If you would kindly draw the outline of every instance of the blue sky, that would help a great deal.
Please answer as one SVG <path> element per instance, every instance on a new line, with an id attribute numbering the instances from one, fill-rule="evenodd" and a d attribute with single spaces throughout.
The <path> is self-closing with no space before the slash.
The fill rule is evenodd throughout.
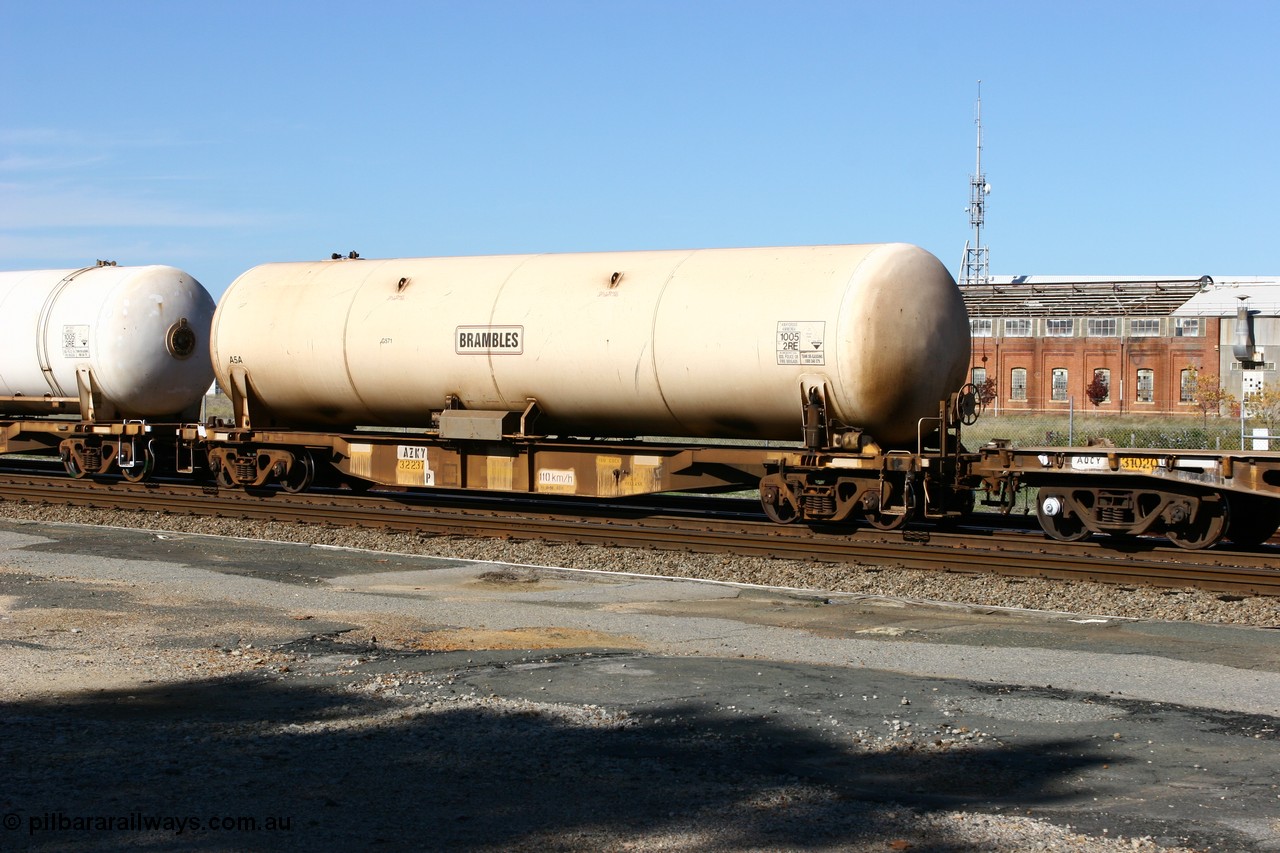
<path id="1" fill-rule="evenodd" d="M 1147 274 L 1280 275 L 1280 3 L 1259 2 L 659 2 L 44 2 L 7 1 L 0 15 L 0 269 L 75 267 L 101 259 L 182 266 L 218 296 L 238 273 L 263 261 L 315 259 L 353 250 L 370 257 L 899 241 L 923 245 L 956 273 L 970 232 L 965 208 L 974 158 L 975 83 L 982 79 L 985 171 L 992 186 L 985 232 L 994 274 Z"/>

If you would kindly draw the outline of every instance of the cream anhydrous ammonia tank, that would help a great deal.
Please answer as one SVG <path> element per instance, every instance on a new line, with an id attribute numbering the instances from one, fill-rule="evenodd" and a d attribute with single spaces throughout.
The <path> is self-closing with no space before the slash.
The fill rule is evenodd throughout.
<path id="1" fill-rule="evenodd" d="M 90 389 L 102 408 L 97 417 L 148 418 L 176 415 L 198 404 L 212 382 L 213 372 L 208 353 L 208 333 L 215 306 L 212 298 L 199 282 L 181 270 L 159 265 L 132 267 L 104 265 L 77 270 L 0 272 L 0 414 L 45 413 L 58 397 L 67 402 L 57 410 L 79 412 L 80 388 Z"/>
<path id="2" fill-rule="evenodd" d="M 938 415 L 938 404 L 963 383 L 969 359 L 969 328 L 963 300 L 951 275 L 932 254 L 908 244 L 865 245 L 378 260 L 346 260 L 262 265 L 246 272 L 231 285 L 215 314 L 212 351 L 219 382 L 230 389 L 236 371 L 276 424 L 425 426 L 451 395 L 466 409 L 520 411 L 534 398 L 544 414 L 538 430 L 561 435 L 608 436 L 655 435 L 799 439 L 806 387 L 824 388 L 828 417 L 865 430 L 883 443 L 914 440 L 918 418 Z"/>

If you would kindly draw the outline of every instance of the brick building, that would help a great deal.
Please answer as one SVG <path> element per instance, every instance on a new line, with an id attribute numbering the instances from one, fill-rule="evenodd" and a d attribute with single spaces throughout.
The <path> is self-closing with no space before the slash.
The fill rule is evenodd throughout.
<path id="1" fill-rule="evenodd" d="M 993 278 L 990 284 L 962 287 L 970 318 L 972 342 L 971 380 L 978 384 L 990 378 L 995 381 L 996 399 L 992 404 L 995 413 L 1066 410 L 1070 406 L 1095 410 L 1085 391 L 1097 376 L 1107 385 L 1108 394 L 1095 411 L 1134 414 L 1191 413 L 1194 409 L 1188 387 L 1192 369 L 1202 373 L 1219 374 L 1223 319 L 1208 312 L 1192 315 L 1174 313 L 1196 295 L 1213 287 L 1211 278 L 1057 278 L 1021 276 Z"/>

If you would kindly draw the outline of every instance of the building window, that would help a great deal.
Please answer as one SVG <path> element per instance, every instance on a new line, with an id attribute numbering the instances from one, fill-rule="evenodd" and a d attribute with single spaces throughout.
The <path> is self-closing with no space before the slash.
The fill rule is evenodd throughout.
<path id="1" fill-rule="evenodd" d="M 1013 368 L 1011 371 L 1010 384 L 1010 399 L 1014 401 L 1026 401 L 1027 397 L 1027 370 L 1024 368 Z"/>
<path id="2" fill-rule="evenodd" d="M 1129 329 L 1130 335 L 1134 337 L 1155 336 L 1160 336 L 1160 318 L 1138 318 L 1129 321 Z"/>
<path id="3" fill-rule="evenodd" d="M 1031 330 L 1031 320 L 1027 318 L 1020 318 L 1016 319 L 1004 319 L 1004 337 L 1030 337 L 1032 333 Z"/>
<path id="4" fill-rule="evenodd" d="M 1137 382 L 1136 401 L 1148 403 L 1153 402 L 1154 398 L 1154 372 L 1150 369 L 1139 369 L 1137 372 Z"/>
<path id="5" fill-rule="evenodd" d="M 1180 376 L 1180 402 L 1185 403 L 1194 403 L 1195 393 L 1194 371 L 1190 369 L 1182 369 Z"/>
<path id="6" fill-rule="evenodd" d="M 1087 390 L 1090 401 L 1097 404 L 1111 402 L 1111 397 L 1110 391 L 1111 385 L 1111 373 L 1110 369 L 1100 368 L 1093 371 L 1093 381 Z M 1094 399 L 1094 383 L 1099 383 L 1101 387 L 1095 390 L 1101 392 L 1101 396 Z"/>
<path id="7" fill-rule="evenodd" d="M 1117 329 L 1118 323 L 1116 318 L 1091 318 L 1087 318 L 1087 335 L 1091 337 L 1113 337 L 1117 336 Z"/>
<path id="8" fill-rule="evenodd" d="M 1200 318 L 1174 317 L 1175 330 L 1174 333 L 1176 337 L 1192 337 L 1201 335 L 1201 325 Z"/>
<path id="9" fill-rule="evenodd" d="M 1069 337 L 1074 335 L 1074 321 L 1071 319 L 1060 319 L 1050 318 L 1045 321 L 1045 334 L 1049 337 Z"/>
<path id="10" fill-rule="evenodd" d="M 987 371 L 985 367 L 975 367 L 971 369 L 971 382 L 981 390 L 987 379 Z"/>
<path id="11" fill-rule="evenodd" d="M 992 337 L 993 323 L 992 319 L 988 318 L 970 318 L 971 334 L 972 337 Z"/>
<path id="12" fill-rule="evenodd" d="M 1058 402 L 1066 402 L 1068 399 L 1068 371 L 1064 368 L 1056 368 L 1052 370 L 1052 400 Z"/>

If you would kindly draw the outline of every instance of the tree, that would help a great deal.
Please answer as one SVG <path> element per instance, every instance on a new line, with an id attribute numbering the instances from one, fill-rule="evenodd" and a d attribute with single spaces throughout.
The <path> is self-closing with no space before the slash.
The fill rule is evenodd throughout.
<path id="1" fill-rule="evenodd" d="M 1203 374 L 1193 365 L 1188 365 L 1188 383 L 1190 388 L 1192 403 L 1202 414 L 1204 425 L 1207 429 L 1207 419 L 1211 411 L 1215 417 L 1220 416 L 1223 405 L 1236 402 L 1234 396 L 1222 388 L 1217 375 Z"/>
<path id="2" fill-rule="evenodd" d="M 996 381 L 992 378 L 988 378 L 976 386 L 976 394 L 979 402 L 984 409 L 997 399 L 997 390 Z"/>
<path id="3" fill-rule="evenodd" d="M 1280 385 L 1272 383 L 1266 383 L 1260 392 L 1246 397 L 1244 403 L 1251 418 L 1260 422 L 1266 427 L 1269 433 L 1273 433 L 1280 429 Z"/>
<path id="4" fill-rule="evenodd" d="M 1086 394 L 1090 402 L 1096 407 L 1102 403 L 1109 399 L 1109 384 L 1106 379 L 1104 373 L 1100 370 L 1096 370 L 1093 375 L 1093 379 L 1086 387 Z"/>

